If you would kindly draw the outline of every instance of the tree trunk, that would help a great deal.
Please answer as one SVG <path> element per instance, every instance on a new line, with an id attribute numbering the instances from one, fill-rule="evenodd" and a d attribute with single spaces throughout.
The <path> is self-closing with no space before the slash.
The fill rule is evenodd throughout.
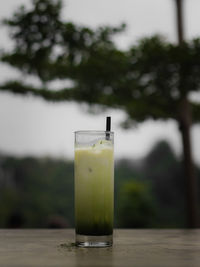
<path id="1" fill-rule="evenodd" d="M 183 42 L 184 40 L 184 32 L 183 15 L 183 0 L 175 0 L 176 4 L 176 13 L 177 25 L 176 23 L 177 27 L 177 32 L 178 42 L 179 44 Z"/>
<path id="2" fill-rule="evenodd" d="M 179 111 L 179 122 L 180 130 L 182 138 L 183 149 L 184 165 L 185 180 L 186 188 L 186 195 L 187 217 L 187 226 L 190 228 L 194 228 L 198 227 L 199 222 L 198 217 L 198 212 L 197 205 L 198 201 L 197 194 L 197 183 L 194 170 L 194 166 L 192 157 L 191 144 L 190 131 L 192 122 L 191 117 L 191 113 L 188 100 L 186 96 L 181 100 Z M 180 46 L 184 41 L 184 34 L 183 11 L 183 0 L 175 0 L 176 4 L 177 31 L 178 42 Z"/>
<path id="3" fill-rule="evenodd" d="M 190 228 L 197 228 L 199 225 L 198 213 L 197 204 L 198 203 L 197 196 L 197 183 L 195 175 L 194 166 L 192 157 L 191 144 L 190 131 L 192 122 L 191 119 L 191 113 L 189 103 L 187 98 L 186 97 L 182 99 L 180 106 L 179 121 L 183 147 L 183 157 L 184 165 L 185 183 L 186 189 L 185 191 L 186 195 L 187 227 Z"/>

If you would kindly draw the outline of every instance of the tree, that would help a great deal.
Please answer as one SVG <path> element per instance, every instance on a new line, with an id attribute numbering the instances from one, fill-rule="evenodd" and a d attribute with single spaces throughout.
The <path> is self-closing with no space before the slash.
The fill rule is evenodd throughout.
<path id="1" fill-rule="evenodd" d="M 156 217 L 157 227 L 177 228 L 182 228 L 186 226 L 185 210 L 184 195 L 183 171 L 181 167 L 181 162 L 176 157 L 172 149 L 166 141 L 162 140 L 155 144 L 144 160 L 144 163 L 141 169 L 141 173 L 143 173 L 144 179 L 150 182 L 153 194 L 156 198 L 157 208 L 157 215 Z"/>
<path id="2" fill-rule="evenodd" d="M 197 202 L 198 204 L 197 195 L 197 184 L 192 156 L 190 136 L 190 130 L 192 122 L 192 116 L 190 108 L 190 103 L 189 103 L 187 95 L 185 95 L 180 102 L 180 115 L 179 126 L 181 131 L 183 147 L 184 155 L 185 182 L 186 182 L 187 205 L 188 206 L 187 210 L 188 224 L 191 227 L 197 227 L 199 222 L 198 221 L 198 215 Z M 183 0 L 176 0 L 177 22 L 177 30 L 178 44 L 181 46 L 184 41 L 184 36 L 183 13 Z"/>
<path id="3" fill-rule="evenodd" d="M 173 119 L 179 124 L 183 142 L 186 175 L 190 184 L 190 201 L 188 207 L 188 227 L 197 227 L 194 187 L 191 172 L 192 160 L 190 154 L 190 142 L 189 131 L 192 123 L 198 123 L 200 119 L 200 104 L 190 100 L 190 93 L 199 91 L 200 81 L 200 39 L 189 42 L 182 42 L 178 45 L 169 43 L 161 37 L 157 36 L 143 39 L 126 51 L 122 51 L 117 48 L 113 40 L 114 35 L 123 31 L 126 26 L 112 27 L 101 27 L 95 30 L 62 21 L 60 14 L 62 5 L 60 1 L 46 0 L 34 0 L 32 9 L 28 10 L 22 7 L 17 11 L 11 19 L 4 20 L 4 24 L 8 26 L 11 31 L 11 36 L 14 42 L 14 49 L 9 52 L 2 51 L 0 60 L 20 70 L 25 74 L 30 74 L 39 78 L 41 82 L 41 87 L 34 87 L 22 80 L 3 82 L 0 86 L 0 90 L 23 94 L 31 94 L 39 96 L 51 101 L 75 101 L 88 104 L 92 107 L 98 107 L 102 108 L 111 107 L 124 110 L 127 116 L 123 123 L 123 127 L 130 127 L 135 121 L 140 122 L 149 119 Z M 49 89 L 51 82 L 57 79 L 66 80 L 66 87 L 56 91 Z"/>

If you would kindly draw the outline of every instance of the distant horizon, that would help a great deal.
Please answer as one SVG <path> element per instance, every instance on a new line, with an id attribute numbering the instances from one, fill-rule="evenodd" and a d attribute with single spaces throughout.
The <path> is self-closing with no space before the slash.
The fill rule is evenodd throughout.
<path id="1" fill-rule="evenodd" d="M 13 152 L 2 150 L 0 147 L 0 160 L 2 156 L 3 157 L 12 157 L 18 159 L 30 158 L 39 159 L 61 160 L 74 163 L 73 162 L 74 160 L 74 156 L 62 155 L 48 154 L 43 154 L 37 155 L 39 154 L 28 153 L 28 152 L 23 154 L 13 153 Z M 181 154 L 177 154 L 168 140 L 164 139 L 159 139 L 158 141 L 153 144 L 149 150 L 148 152 L 143 155 L 138 157 L 124 156 L 119 156 L 115 157 L 115 162 L 124 161 L 140 162 L 144 161 L 147 156 L 153 151 L 154 151 L 155 147 L 159 145 L 160 143 L 165 142 L 169 147 L 172 151 L 177 161 L 181 162 L 183 160 L 181 159 L 182 155 Z M 200 167 L 200 163 L 197 162 L 195 163 L 197 167 Z"/>

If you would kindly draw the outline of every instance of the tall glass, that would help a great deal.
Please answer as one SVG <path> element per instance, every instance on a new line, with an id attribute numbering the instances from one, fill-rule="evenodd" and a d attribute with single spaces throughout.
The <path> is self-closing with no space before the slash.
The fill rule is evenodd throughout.
<path id="1" fill-rule="evenodd" d="M 114 132 L 98 131 L 77 131 L 75 134 L 75 158 L 74 162 L 75 174 L 75 219 L 76 241 L 76 246 L 87 247 L 100 247 L 111 246 L 113 241 L 113 226 L 114 192 Z"/>

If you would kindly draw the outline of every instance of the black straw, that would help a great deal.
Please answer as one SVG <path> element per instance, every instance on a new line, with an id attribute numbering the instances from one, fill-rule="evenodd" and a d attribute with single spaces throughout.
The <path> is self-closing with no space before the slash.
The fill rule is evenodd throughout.
<path id="1" fill-rule="evenodd" d="M 111 117 L 109 116 L 110 117 L 106 117 L 106 140 L 109 140 L 110 138 L 110 133 L 107 132 L 110 132 L 111 128 Z"/>

